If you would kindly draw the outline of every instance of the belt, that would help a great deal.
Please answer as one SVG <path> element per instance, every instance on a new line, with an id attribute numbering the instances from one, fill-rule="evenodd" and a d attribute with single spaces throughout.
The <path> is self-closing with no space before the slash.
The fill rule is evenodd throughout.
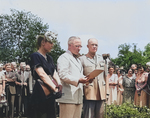
<path id="1" fill-rule="evenodd" d="M 128 90 L 135 91 L 135 88 L 131 87 L 126 87 L 123 89 Z"/>

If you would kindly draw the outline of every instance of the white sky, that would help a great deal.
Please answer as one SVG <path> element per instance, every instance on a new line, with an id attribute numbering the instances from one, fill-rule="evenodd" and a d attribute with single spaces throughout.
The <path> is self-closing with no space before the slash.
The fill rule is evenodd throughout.
<path id="1" fill-rule="evenodd" d="M 97 38 L 99 42 L 99 46 L 98 51 L 99 54 L 106 53 L 110 53 L 112 58 L 116 58 L 118 53 L 118 46 L 125 43 L 129 44 L 136 43 L 138 48 L 139 48 L 143 51 L 145 46 L 150 42 L 150 0 L 0 0 L 0 14 L 10 14 L 10 8 L 21 10 L 29 11 L 34 14 L 43 19 L 44 24 L 48 23 L 50 30 L 56 30 L 59 36 L 58 41 L 60 42 L 60 46 L 65 50 L 67 50 L 67 42 L 69 37 L 75 35 L 73 36 L 78 36 L 81 38 L 83 47 L 80 52 L 85 54 L 88 51 L 86 46 L 88 38 Z"/>

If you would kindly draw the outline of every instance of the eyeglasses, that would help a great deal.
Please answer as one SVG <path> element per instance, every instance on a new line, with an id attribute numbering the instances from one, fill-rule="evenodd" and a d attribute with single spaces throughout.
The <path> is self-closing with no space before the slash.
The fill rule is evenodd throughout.
<path id="1" fill-rule="evenodd" d="M 75 47 L 79 48 L 83 48 L 82 47 L 81 45 L 75 45 Z"/>

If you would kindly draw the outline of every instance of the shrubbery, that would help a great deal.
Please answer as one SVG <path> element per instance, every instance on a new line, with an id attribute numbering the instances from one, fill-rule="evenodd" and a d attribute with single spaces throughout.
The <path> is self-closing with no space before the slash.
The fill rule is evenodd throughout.
<path id="1" fill-rule="evenodd" d="M 128 103 L 124 103 L 121 105 L 117 105 L 111 104 L 113 105 L 107 105 L 107 118 L 150 118 L 150 109 L 146 107 L 139 107 L 133 104 Z"/>

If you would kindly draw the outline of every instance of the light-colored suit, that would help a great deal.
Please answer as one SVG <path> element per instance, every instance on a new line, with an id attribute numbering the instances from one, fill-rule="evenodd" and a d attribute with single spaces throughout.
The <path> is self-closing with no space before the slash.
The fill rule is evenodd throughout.
<path id="1" fill-rule="evenodd" d="M 63 104 L 70 104 L 79 105 L 83 103 L 83 84 L 80 83 L 78 84 L 79 79 L 82 78 L 83 78 L 83 69 L 80 60 L 77 58 L 73 57 L 72 53 L 69 50 L 62 54 L 57 61 L 57 67 L 58 73 L 62 83 L 62 97 L 56 101 Z M 62 110 L 63 112 L 64 110 L 63 115 L 67 113 L 64 112 L 67 111 L 66 109 L 70 110 L 68 106 L 64 108 L 64 107 L 61 106 L 60 110 L 61 118 L 66 117 L 70 118 L 73 116 L 67 116 L 69 115 L 63 116 L 62 115 Z M 76 114 L 81 114 L 81 110 L 80 113 L 78 113 Z"/>
<path id="2" fill-rule="evenodd" d="M 79 79 L 83 77 L 83 69 L 81 63 L 79 59 L 72 56 L 72 54 L 68 49 L 68 51 L 60 56 L 57 62 L 57 67 L 59 76 L 61 80 L 63 88 L 62 91 L 62 96 L 59 100 L 58 98 L 58 102 L 65 103 L 81 104 L 83 99 L 82 96 L 83 98 L 83 84 L 80 83 L 78 84 Z"/>
<path id="3" fill-rule="evenodd" d="M 18 107 L 17 111 L 20 116 L 21 108 L 22 104 L 25 104 L 23 105 L 24 107 L 24 111 L 26 115 L 27 112 L 28 98 L 27 98 L 29 95 L 30 90 L 32 89 L 32 80 L 29 79 L 32 79 L 31 72 L 29 71 L 24 71 L 24 72 L 20 70 L 17 74 L 17 82 L 23 85 L 16 85 L 16 87 L 18 98 Z M 22 84 L 27 83 L 27 86 L 26 86 Z M 30 88 L 31 86 L 31 89 Z"/>
<path id="4" fill-rule="evenodd" d="M 93 107 L 92 104 L 94 105 L 94 104 L 98 106 L 99 107 L 95 109 L 98 114 L 99 115 L 96 115 L 97 118 L 102 117 L 104 116 L 101 115 L 104 110 L 103 102 L 106 98 L 106 94 L 109 94 L 109 87 L 108 89 L 109 85 L 108 83 L 105 79 L 105 72 L 103 72 L 96 77 L 95 78 L 92 83 L 88 84 L 90 85 L 85 85 L 84 88 L 84 96 L 86 101 L 87 99 L 86 103 L 91 105 Z M 93 70 L 98 69 L 104 70 L 108 67 L 104 67 L 106 66 L 102 56 L 100 55 L 95 55 L 94 59 L 91 59 L 85 55 L 84 55 L 80 57 L 81 62 L 83 66 L 83 74 L 86 76 L 90 74 Z M 87 109 L 87 113 L 85 116 L 87 118 L 92 118 L 95 112 L 94 113 L 94 109 L 93 109 L 93 113 L 92 111 L 90 115 L 89 117 L 89 110 L 90 109 L 91 109 L 87 104 L 86 108 L 86 110 L 83 111 L 86 111 Z M 96 102 L 91 103 L 90 104 L 91 100 Z M 88 109 L 87 106 L 88 107 L 90 108 Z M 91 112 L 92 110 L 90 110 Z"/>

